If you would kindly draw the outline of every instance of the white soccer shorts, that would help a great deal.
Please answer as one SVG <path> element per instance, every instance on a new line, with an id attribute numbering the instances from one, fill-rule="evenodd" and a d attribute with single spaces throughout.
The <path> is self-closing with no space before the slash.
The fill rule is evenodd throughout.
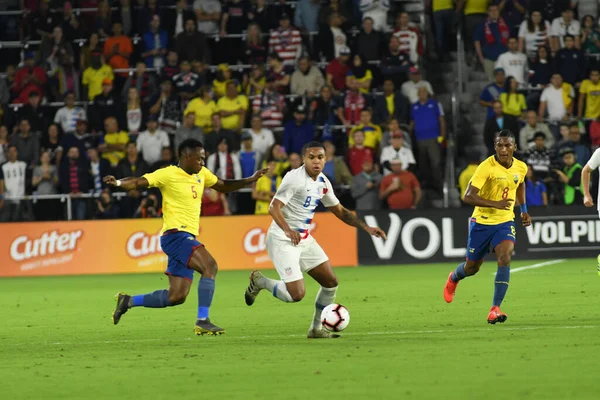
<path id="1" fill-rule="evenodd" d="M 266 240 L 266 247 L 269 255 L 280 277 L 285 283 L 297 281 L 303 279 L 303 273 L 309 271 L 330 259 L 314 238 L 310 235 L 296 246 L 293 245 L 289 238 L 281 239 L 276 237 L 268 232 Z"/>

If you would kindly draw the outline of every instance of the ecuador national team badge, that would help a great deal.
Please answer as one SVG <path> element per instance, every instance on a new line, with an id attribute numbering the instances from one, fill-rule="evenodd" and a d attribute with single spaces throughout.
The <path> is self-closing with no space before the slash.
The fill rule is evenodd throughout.
<path id="1" fill-rule="evenodd" d="M 513 180 L 515 184 L 518 183 L 518 182 L 520 178 L 521 177 L 517 174 L 516 174 L 514 175 L 513 176 Z"/>

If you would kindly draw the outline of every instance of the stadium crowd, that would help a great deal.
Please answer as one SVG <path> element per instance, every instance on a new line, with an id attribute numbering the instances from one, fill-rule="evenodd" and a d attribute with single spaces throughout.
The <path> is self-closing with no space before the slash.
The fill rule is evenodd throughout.
<path id="1" fill-rule="evenodd" d="M 568 203 L 581 167 L 600 138 L 600 77 L 593 61 L 600 45 L 596 11 L 577 20 L 571 7 L 580 8 L 584 2 L 504 0 L 432 0 L 428 2 L 436 42 L 425 45 L 426 34 L 412 21 L 403 1 L 375 0 L 301 0 L 294 2 L 255 0 L 199 0 L 191 1 L 123 0 L 36 1 L 22 0 L 25 12 L 18 16 L 2 16 L 1 40 L 25 41 L 18 52 L 0 49 L 7 74 L 0 81 L 1 124 L 0 129 L 0 220 L 48 220 L 65 218 L 65 207 L 58 200 L 16 201 L 11 196 L 59 194 L 71 195 L 73 219 L 160 216 L 160 193 L 131 191 L 117 198 L 105 188 L 100 177 L 113 173 L 117 178 L 140 175 L 176 162 L 178 143 L 189 137 L 197 138 L 206 145 L 206 166 L 221 178 L 232 179 L 248 176 L 261 166 L 269 166 L 271 172 L 257 183 L 250 193 L 235 193 L 226 197 L 208 189 L 203 194 L 203 214 L 267 213 L 269 202 L 286 172 L 301 165 L 301 147 L 313 139 L 325 143 L 327 160 L 325 171 L 345 203 L 366 210 L 382 208 L 405 209 L 421 207 L 424 192 L 432 199 L 441 198 L 444 178 L 443 164 L 446 127 L 444 112 L 430 83 L 421 76 L 427 57 L 449 62 L 452 30 L 457 19 L 464 28 L 470 64 L 481 66 L 493 82 L 484 89 L 480 101 L 488 115 L 484 135 L 487 145 L 499 129 L 513 129 L 523 156 L 532 167 L 528 196 Z M 459 179 L 461 189 L 480 160 L 474 158 Z M 92 12 L 75 13 L 77 7 L 97 9 Z M 83 193 L 96 193 L 95 199 L 80 198 Z"/>

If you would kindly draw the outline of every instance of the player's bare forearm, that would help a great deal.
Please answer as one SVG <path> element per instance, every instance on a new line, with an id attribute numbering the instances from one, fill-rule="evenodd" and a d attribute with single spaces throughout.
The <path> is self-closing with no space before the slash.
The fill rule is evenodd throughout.
<path id="1" fill-rule="evenodd" d="M 281 210 L 284 205 L 280 200 L 274 199 L 271 204 L 269 208 L 269 213 L 272 217 L 276 224 L 285 232 L 289 231 L 291 229 L 285 219 Z"/>
<path id="2" fill-rule="evenodd" d="M 581 183 L 583 187 L 585 197 L 586 196 L 591 197 L 589 186 L 590 182 L 591 170 L 591 168 L 586 164 L 582 170 L 581 179 Z"/>
<path id="3" fill-rule="evenodd" d="M 525 184 L 524 182 L 520 184 L 517 189 L 517 200 L 520 205 L 526 204 L 526 189 Z"/>
<path id="4" fill-rule="evenodd" d="M 227 193 L 231 192 L 236 191 L 249 185 L 255 182 L 269 170 L 266 168 L 257 171 L 250 177 L 241 179 L 233 180 L 225 180 L 219 179 L 215 185 L 212 188 L 217 191 L 223 193 Z"/>
<path id="5" fill-rule="evenodd" d="M 467 188 L 464 200 L 465 203 L 474 206 L 480 207 L 501 208 L 506 208 L 506 201 L 514 201 L 514 199 L 507 200 L 503 200 L 501 204 L 497 201 L 486 199 L 478 195 L 480 189 L 469 184 Z"/>
<path id="6" fill-rule="evenodd" d="M 342 206 L 343 205 L 339 204 L 333 207 L 329 207 L 329 210 L 339 219 L 348 225 L 362 229 L 367 231 L 368 226 L 362 219 L 358 218 L 356 214 Z"/>
<path id="7" fill-rule="evenodd" d="M 149 184 L 146 178 L 142 177 L 129 177 L 117 180 L 114 176 L 107 176 L 103 178 L 104 183 L 110 186 L 119 187 L 125 190 L 130 191 L 128 190 L 144 189 L 148 188 Z"/>

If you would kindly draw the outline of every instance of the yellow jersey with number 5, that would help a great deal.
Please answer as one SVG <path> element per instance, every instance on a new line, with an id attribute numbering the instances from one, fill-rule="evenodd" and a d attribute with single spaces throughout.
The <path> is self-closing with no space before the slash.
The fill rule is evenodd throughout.
<path id="1" fill-rule="evenodd" d="M 211 171 L 203 167 L 198 174 L 188 174 L 182 169 L 177 166 L 170 166 L 158 170 L 154 172 L 143 175 L 147 180 L 150 187 L 156 187 L 161 191 L 162 197 L 163 226 L 161 233 L 170 230 L 175 229 L 179 231 L 187 232 L 195 236 L 198 235 L 202 196 L 205 187 L 212 187 L 217 183 L 218 179 Z"/>
<path id="2" fill-rule="evenodd" d="M 506 168 L 497 161 L 495 156 L 491 156 L 481 163 L 478 167 L 470 181 L 471 186 L 479 189 L 478 195 L 483 198 L 488 200 L 497 201 L 504 199 L 512 199 L 511 207 L 507 210 L 503 210 L 487 207 L 475 207 L 472 217 L 476 223 L 487 225 L 495 225 L 511 221 L 514 221 L 514 206 L 516 199 L 516 193 L 518 186 L 524 182 L 529 167 L 523 162 L 514 158 L 511 168 Z"/>

